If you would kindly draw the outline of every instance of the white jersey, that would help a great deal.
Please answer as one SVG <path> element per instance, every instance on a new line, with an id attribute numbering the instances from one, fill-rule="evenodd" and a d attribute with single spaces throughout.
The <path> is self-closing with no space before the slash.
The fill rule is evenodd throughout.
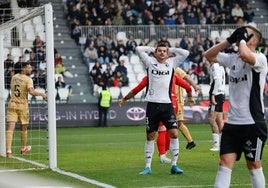
<path id="1" fill-rule="evenodd" d="M 211 94 L 215 95 L 224 94 L 225 92 L 225 71 L 223 66 L 221 66 L 217 63 L 213 63 L 209 68 L 210 76 L 210 87 L 211 85 L 210 92 L 210 96 Z"/>
<path id="2" fill-rule="evenodd" d="M 242 61 L 238 54 L 231 54 L 219 53 L 217 56 L 217 61 L 221 64 L 230 68 L 229 79 L 229 101 L 230 103 L 228 113 L 229 113 L 227 123 L 240 125 L 247 124 L 253 124 L 257 122 L 265 122 L 263 96 L 265 80 L 267 73 L 267 60 L 264 54 L 256 52 L 254 53 L 256 62 L 254 65 L 251 65 Z"/>
<path id="3" fill-rule="evenodd" d="M 145 100 L 149 102 L 162 103 L 171 103 L 172 84 L 172 80 L 174 72 L 174 67 L 177 67 L 189 54 L 190 53 L 186 50 L 175 48 L 169 48 L 169 52 L 171 53 L 175 53 L 176 57 L 171 57 L 167 59 L 165 64 L 159 63 L 155 57 L 147 55 L 149 54 L 147 53 L 154 52 L 155 48 L 148 47 L 144 46 L 137 46 L 136 51 L 139 56 L 141 60 L 145 65 L 147 70 L 148 79 Z"/>

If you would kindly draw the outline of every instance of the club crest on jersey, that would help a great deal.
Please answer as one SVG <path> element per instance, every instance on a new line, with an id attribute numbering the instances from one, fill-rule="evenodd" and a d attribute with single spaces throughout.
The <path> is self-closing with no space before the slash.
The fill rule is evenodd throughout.
<path id="1" fill-rule="evenodd" d="M 163 71 L 157 70 L 153 70 L 150 72 L 154 75 L 169 75 L 170 73 L 170 71 L 169 70 Z"/>

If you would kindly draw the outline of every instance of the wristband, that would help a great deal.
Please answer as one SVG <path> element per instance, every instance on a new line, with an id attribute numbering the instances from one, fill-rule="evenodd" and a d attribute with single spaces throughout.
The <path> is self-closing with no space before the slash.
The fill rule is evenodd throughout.
<path id="1" fill-rule="evenodd" d="M 243 39 L 239 42 L 242 43 L 246 44 L 246 41 Z"/>

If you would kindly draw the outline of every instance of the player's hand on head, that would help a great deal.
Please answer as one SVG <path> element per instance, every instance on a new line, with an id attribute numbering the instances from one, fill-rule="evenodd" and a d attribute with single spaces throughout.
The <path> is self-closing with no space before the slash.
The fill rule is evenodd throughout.
<path id="1" fill-rule="evenodd" d="M 246 29 L 246 27 L 242 27 L 239 31 L 237 35 L 237 42 L 241 42 L 239 41 L 244 40 L 247 42 L 253 37 L 253 34 L 249 35 Z"/>
<path id="2" fill-rule="evenodd" d="M 239 39 L 246 35 L 247 35 L 247 31 L 245 26 L 243 26 L 238 28 L 226 39 L 230 44 L 237 43 L 235 42 L 240 41 Z"/>

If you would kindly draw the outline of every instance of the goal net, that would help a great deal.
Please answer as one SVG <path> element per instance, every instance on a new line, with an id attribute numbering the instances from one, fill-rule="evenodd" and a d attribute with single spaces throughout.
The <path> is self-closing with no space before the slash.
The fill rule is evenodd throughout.
<path id="1" fill-rule="evenodd" d="M 56 141 L 55 99 L 54 63 L 53 13 L 51 4 L 47 4 L 43 6 L 32 8 L 10 8 L 0 9 L 0 62 L 0 74 L 1 76 L 0 83 L 0 156 L 1 170 L 11 170 L 41 168 L 49 168 L 53 169 L 57 168 Z M 6 150 L 7 106 L 10 96 L 10 82 L 11 78 L 16 72 L 16 63 L 20 61 L 27 61 L 31 63 L 33 70 L 30 77 L 33 79 L 35 89 L 39 92 L 47 92 L 48 96 L 47 101 L 42 98 L 34 97 L 28 95 L 30 113 L 30 120 L 28 128 L 27 145 L 31 145 L 32 150 L 21 156 L 21 135 L 18 123 L 13 134 L 12 149 L 12 157 L 6 157 Z"/>

